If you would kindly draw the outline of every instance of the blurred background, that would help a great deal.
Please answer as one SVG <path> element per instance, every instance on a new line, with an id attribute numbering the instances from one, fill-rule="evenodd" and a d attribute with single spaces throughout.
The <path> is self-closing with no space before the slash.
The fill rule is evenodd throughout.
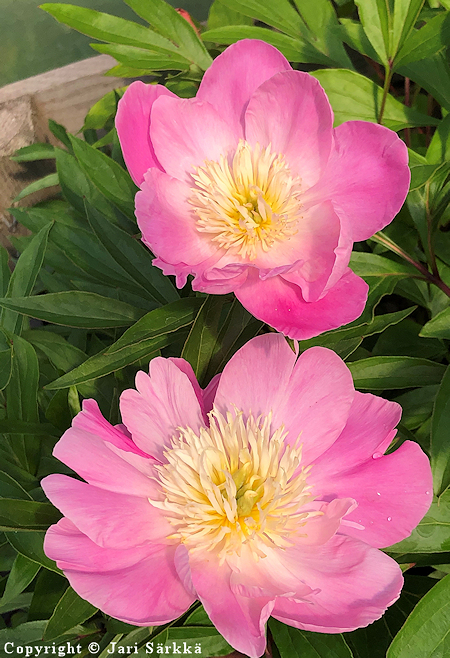
<path id="1" fill-rule="evenodd" d="M 0 0 L 0 87 L 10 83 L 36 75 L 97 54 L 88 44 L 93 40 L 59 23 L 38 6 L 47 0 Z M 145 24 L 122 0 L 73 0 L 63 4 L 73 4 L 86 7 Z M 172 6 L 185 8 L 196 20 L 202 21 L 206 19 L 212 0 L 168 0 Z"/>

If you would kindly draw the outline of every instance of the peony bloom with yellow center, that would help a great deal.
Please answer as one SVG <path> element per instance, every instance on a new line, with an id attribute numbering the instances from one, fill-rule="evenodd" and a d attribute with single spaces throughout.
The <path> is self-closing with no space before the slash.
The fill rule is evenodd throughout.
<path id="1" fill-rule="evenodd" d="M 143 241 L 156 256 L 154 262 L 165 274 L 175 275 L 178 287 L 183 287 L 191 274 L 193 290 L 219 294 L 232 292 L 253 315 L 294 339 L 306 339 L 355 320 L 363 311 L 367 295 L 367 285 L 348 268 L 353 242 L 367 239 L 388 224 L 400 210 L 410 185 L 407 148 L 395 133 L 382 126 L 354 120 L 333 128 L 333 113 L 325 93 L 316 79 L 307 73 L 293 70 L 282 54 L 272 46 L 257 40 L 243 40 L 227 48 L 206 71 L 195 98 L 181 100 L 163 86 L 133 82 L 119 103 L 116 125 L 128 171 L 140 189 L 136 197 L 136 214 Z"/>
<path id="2" fill-rule="evenodd" d="M 232 646 L 252 658 L 263 655 L 265 647 L 265 625 L 270 615 L 297 628 L 327 633 L 349 631 L 377 620 L 400 595 L 403 579 L 398 563 L 379 550 L 408 536 L 429 508 L 432 488 L 430 465 L 418 444 L 406 440 L 396 452 L 386 455 L 400 417 L 400 405 L 372 395 L 355 392 L 349 369 L 335 353 L 324 348 L 311 348 L 297 358 L 281 335 L 268 334 L 249 341 L 205 390 L 200 389 L 190 366 L 182 359 L 154 358 L 149 373 L 138 372 L 135 389 L 123 392 L 120 402 L 123 425 L 112 426 L 102 416 L 95 402 L 89 399 L 55 448 L 54 455 L 81 476 L 85 482 L 55 473 L 41 482 L 48 497 L 65 516 L 47 531 L 44 547 L 47 555 L 61 568 L 78 594 L 111 616 L 136 625 L 160 625 L 178 618 L 196 599 L 201 601 L 212 622 Z"/>

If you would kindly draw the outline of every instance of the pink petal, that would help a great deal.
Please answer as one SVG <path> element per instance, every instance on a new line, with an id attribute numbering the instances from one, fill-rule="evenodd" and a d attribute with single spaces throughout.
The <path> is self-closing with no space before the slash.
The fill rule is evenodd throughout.
<path id="1" fill-rule="evenodd" d="M 271 150 L 284 156 L 293 175 L 300 175 L 305 191 L 318 181 L 327 163 L 331 151 L 333 130 L 333 114 L 327 97 L 319 82 L 307 73 L 292 70 L 278 73 L 259 86 L 250 99 L 245 115 L 245 138 L 253 145 L 257 143 L 265 147 L 271 144 Z"/>
<path id="2" fill-rule="evenodd" d="M 121 100 L 119 101 L 116 119 L 116 126 L 124 157 L 128 170 L 136 185 L 140 186 L 144 179 L 145 172 L 151 167 L 162 168 L 156 157 L 150 137 L 150 119 L 153 102 L 162 95 L 169 96 L 175 95 L 162 85 L 147 85 L 140 81 L 135 81 L 129 86 Z"/>
<path id="3" fill-rule="evenodd" d="M 290 65 L 283 55 L 275 48 L 262 41 L 244 39 L 230 46 L 214 60 L 210 68 L 206 71 L 197 94 L 197 99 L 207 101 L 212 104 L 232 129 L 235 134 L 243 137 L 244 115 L 250 97 L 261 84 L 279 72 L 292 70 Z"/>
<path id="4" fill-rule="evenodd" d="M 78 529 L 101 547 L 121 549 L 144 545 L 154 542 L 166 543 L 165 538 L 173 533 L 173 529 L 156 508 L 152 506 L 149 499 L 107 491 L 63 475 L 53 474 L 43 479 L 41 484 L 47 497 Z"/>
<path id="5" fill-rule="evenodd" d="M 140 370 L 136 377 L 136 384 L 137 390 L 129 389 L 123 392 L 120 399 L 120 408 L 123 420 L 133 437 L 134 441 L 160 461 L 164 461 L 164 450 L 170 446 L 170 439 L 178 434 L 177 427 L 189 427 L 197 432 L 204 425 L 203 414 L 196 393 L 187 375 L 183 372 L 171 361 L 159 357 L 150 361 L 149 376 Z"/>
<path id="6" fill-rule="evenodd" d="M 253 269 L 244 284 L 235 291 L 236 296 L 246 309 L 256 317 L 293 339 L 304 340 L 349 323 L 359 317 L 363 311 L 367 297 L 368 286 L 365 282 L 348 269 L 336 285 L 327 292 L 326 296 L 315 302 L 305 302 L 299 287 L 284 280 L 281 275 L 264 280 L 260 279 L 257 271 Z"/>
<path id="7" fill-rule="evenodd" d="M 276 409 L 282 402 L 285 395 L 285 391 L 295 363 L 296 356 L 283 337 L 278 334 L 266 334 L 252 339 L 236 352 L 225 367 L 220 379 L 214 403 L 221 413 L 232 411 L 234 406 L 246 414 L 251 411 L 255 418 L 262 414 L 267 414 Z"/>
<path id="8" fill-rule="evenodd" d="M 316 480 L 312 471 L 309 479 L 315 484 L 314 490 L 324 498 L 351 496 L 359 503 L 357 509 L 348 515 L 340 529 L 341 532 L 354 537 L 373 546 L 381 548 L 389 546 L 408 537 L 429 509 L 432 499 L 432 476 L 428 458 L 416 442 L 406 441 L 400 448 L 391 454 L 376 458 L 370 455 L 365 462 L 347 470 L 336 470 L 335 475 L 329 474 L 321 480 Z M 320 462 L 312 470 L 317 470 L 320 479 Z M 346 451 L 339 439 L 335 444 L 341 444 L 341 450 Z"/>
<path id="9" fill-rule="evenodd" d="M 284 425 L 289 434 L 287 441 L 292 444 L 299 438 L 303 446 L 302 455 L 302 466 L 308 465 L 329 448 L 339 436 L 346 424 L 355 393 L 351 373 L 343 361 L 331 350 L 320 347 L 312 347 L 300 355 L 288 383 L 283 388 L 279 403 L 271 405 L 274 412 L 272 424 L 276 427 Z M 352 497 L 348 495 L 340 498 Z"/>
<path id="10" fill-rule="evenodd" d="M 301 546 L 280 553 L 280 558 L 298 577 L 315 591 L 304 601 L 282 598 L 277 599 L 272 614 L 276 619 L 300 629 L 334 633 L 348 631 L 363 627 L 380 618 L 388 606 L 395 602 L 400 593 L 403 582 L 401 571 L 396 562 L 383 553 L 355 539 L 336 535 L 322 546 Z"/>
<path id="11" fill-rule="evenodd" d="M 175 547 L 164 547 L 133 565 L 121 569 L 96 573 L 66 570 L 65 574 L 74 590 L 82 597 L 100 609 L 105 613 L 125 622 L 140 626 L 160 625 L 174 620 L 186 611 L 194 601 L 194 597 L 186 591 L 177 574 L 174 563 L 174 555 Z"/>
<path id="12" fill-rule="evenodd" d="M 206 423 L 207 419 L 206 413 L 204 410 L 203 392 L 199 384 L 192 367 L 190 363 L 183 358 L 173 357 L 169 357 L 168 360 L 178 367 L 180 371 L 184 373 L 188 378 L 192 386 L 196 396 L 202 412 L 203 419 Z"/>
<path id="13" fill-rule="evenodd" d="M 80 571 L 91 573 L 107 572 L 121 570 L 134 565 L 144 559 L 157 550 L 162 550 L 160 545 L 148 545 L 123 549 L 102 548 L 96 544 L 84 534 L 68 519 L 64 517 L 56 524 L 51 526 L 46 533 L 44 543 L 44 550 L 46 555 L 57 563 L 58 567 L 63 570 Z"/>
<path id="14" fill-rule="evenodd" d="M 339 126 L 334 130 L 335 146 L 323 177 L 310 193 L 316 199 L 331 199 L 336 203 L 337 211 L 349 219 L 352 225 L 354 241 L 365 240 L 386 226 L 400 210 L 406 197 L 410 181 L 410 171 L 408 165 L 408 154 L 406 146 L 394 132 L 380 125 L 361 121 L 350 121 Z"/>
<path id="15" fill-rule="evenodd" d="M 217 557 L 211 553 L 204 555 L 192 552 L 189 557 L 193 586 L 209 617 L 217 629 L 233 647 L 251 658 L 259 658 L 264 652 L 266 644 L 265 631 L 265 625 L 273 607 L 273 600 L 266 596 L 251 598 L 232 591 L 230 579 L 232 572 L 226 562 L 221 566 Z"/>
<path id="16" fill-rule="evenodd" d="M 173 274 L 180 270 L 183 278 L 193 271 L 193 267 L 206 261 L 205 268 L 211 259 L 215 263 L 220 257 L 221 253 L 206 234 L 197 230 L 195 218 L 188 202 L 191 192 L 188 185 L 154 168 L 147 172 L 141 191 L 136 194 L 136 215 L 139 227 L 142 233 L 142 240 L 159 258 L 155 264 L 162 268 L 165 274 Z M 170 270 L 166 272 L 159 259 L 170 265 Z"/>
<path id="17" fill-rule="evenodd" d="M 208 413 L 212 410 L 221 376 L 221 373 L 214 376 L 206 387 L 203 392 L 203 398 L 204 402 L 205 412 Z"/>
<path id="18" fill-rule="evenodd" d="M 221 155 L 225 156 L 229 152 L 235 149 L 238 139 L 234 132 L 225 122 L 211 104 L 197 99 L 183 99 L 165 96 L 160 98 L 154 104 L 152 110 L 152 120 L 150 134 L 157 158 L 168 174 L 189 184 L 193 183 L 191 176 L 196 166 L 202 165 L 209 160 L 218 161 Z"/>
<path id="19" fill-rule="evenodd" d="M 341 524 L 342 518 L 348 514 L 356 508 L 357 504 L 355 500 L 351 498 L 345 498 L 343 499 L 335 499 L 329 503 L 326 503 L 320 506 L 321 515 L 310 518 L 306 523 L 304 527 L 304 532 L 305 536 L 298 539 L 298 544 L 312 546 L 314 545 L 319 546 L 324 544 L 335 535 Z"/>
<path id="20" fill-rule="evenodd" d="M 234 257 L 230 254 L 226 254 L 219 259 L 211 268 L 203 268 L 197 275 L 192 283 L 193 290 L 214 294 L 227 294 L 234 291 L 245 282 L 248 274 L 248 264 L 239 264 L 233 263 L 227 264 Z"/>

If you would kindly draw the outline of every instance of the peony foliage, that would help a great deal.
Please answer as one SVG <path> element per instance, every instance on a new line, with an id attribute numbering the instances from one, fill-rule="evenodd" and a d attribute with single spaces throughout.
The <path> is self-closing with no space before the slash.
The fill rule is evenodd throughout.
<path id="1" fill-rule="evenodd" d="M 12 274 L 7 250 L 0 247 L 0 473 L 1 655 L 18 655 L 19 646 L 66 655 L 187 654 L 226 656 L 236 649 L 253 658 L 263 654 L 277 658 L 419 658 L 448 655 L 450 582 L 450 383 L 448 350 L 450 338 L 450 65 L 450 5 L 447 0 L 337 0 L 214 0 L 206 24 L 160 0 L 125 0 L 137 15 L 135 22 L 70 4 L 46 4 L 41 7 L 66 25 L 94 38 L 93 49 L 117 59 L 110 74 L 130 79 L 130 85 L 108 93 L 89 110 L 80 136 L 50 120 L 54 142 L 19 149 L 14 158 L 24 165 L 39 158 L 55 162 L 54 172 L 21 191 L 11 212 L 30 234 L 12 239 L 16 253 Z M 59 185 L 53 199 L 28 208 L 19 202 L 34 191 Z"/>

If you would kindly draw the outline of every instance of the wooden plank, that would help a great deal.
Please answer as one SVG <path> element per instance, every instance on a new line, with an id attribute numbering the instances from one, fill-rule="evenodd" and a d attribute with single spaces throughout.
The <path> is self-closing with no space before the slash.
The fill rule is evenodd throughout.
<path id="1" fill-rule="evenodd" d="M 40 75 L 8 85 L 0 89 L 0 242 L 9 247 L 8 235 L 12 233 L 18 234 L 26 232 L 17 226 L 12 217 L 7 211 L 16 195 L 28 184 L 52 171 L 52 161 L 43 161 L 32 163 L 17 163 L 10 160 L 10 156 L 19 148 L 38 142 L 58 143 L 48 129 L 48 119 L 53 119 L 75 133 L 82 127 L 84 118 L 91 106 L 105 94 L 115 88 L 123 86 L 129 82 L 119 78 L 105 77 L 104 73 L 117 63 L 109 55 L 100 55 L 56 69 Z M 40 192 L 23 200 L 19 205 L 31 205 L 46 198 L 56 190 L 52 189 Z"/>

